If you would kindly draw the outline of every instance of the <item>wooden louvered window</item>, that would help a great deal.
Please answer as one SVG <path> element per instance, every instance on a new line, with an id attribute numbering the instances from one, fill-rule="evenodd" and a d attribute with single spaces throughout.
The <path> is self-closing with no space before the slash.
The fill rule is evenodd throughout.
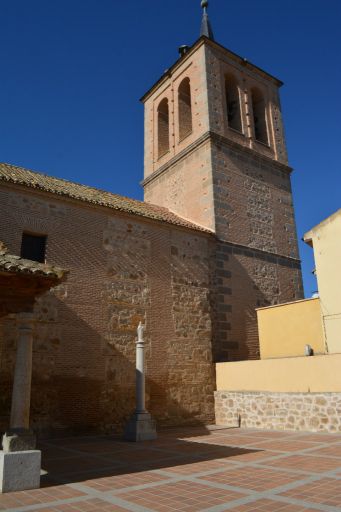
<path id="1" fill-rule="evenodd" d="M 22 258 L 43 263 L 45 262 L 45 258 L 46 244 L 47 237 L 44 235 L 38 235 L 24 232 L 22 236 L 21 251 L 21 256 Z"/>

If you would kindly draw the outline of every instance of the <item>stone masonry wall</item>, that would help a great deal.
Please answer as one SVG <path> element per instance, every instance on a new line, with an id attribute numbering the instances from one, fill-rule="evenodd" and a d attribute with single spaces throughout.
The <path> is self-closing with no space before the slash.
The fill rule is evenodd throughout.
<path id="1" fill-rule="evenodd" d="M 241 392 L 215 391 L 215 400 L 216 421 L 218 425 L 237 426 L 252 428 L 280 430 L 295 430 L 341 432 L 341 393 L 283 393 L 261 392 Z"/>
<path id="2" fill-rule="evenodd" d="M 144 219 L 18 187 L 4 185 L 0 192 L 0 216 L 7 221 L 0 224 L 0 236 L 13 254 L 19 254 L 23 230 L 47 235 L 47 262 L 70 270 L 67 281 L 38 300 L 35 310 L 36 319 L 34 344 L 31 419 L 33 428 L 42 431 L 119 431 L 134 408 L 136 327 L 141 319 L 146 325 L 147 406 L 160 424 L 209 423 L 214 420 L 214 368 L 212 362 L 209 292 L 209 263 L 210 237 L 206 234 Z M 8 426 L 16 340 L 15 319 L 5 318 L 0 324 L 0 430 Z"/>
<path id="3" fill-rule="evenodd" d="M 222 239 L 267 252 L 298 259 L 298 248 L 291 187 L 289 172 L 274 162 L 269 162 L 240 148 L 230 146 L 225 142 L 216 140 L 212 147 L 212 156 L 216 227 L 217 236 Z"/>
<path id="4" fill-rule="evenodd" d="M 225 140 L 212 136 L 212 165 L 215 221 L 215 231 L 219 241 L 213 263 L 213 294 L 212 298 L 214 349 L 215 361 L 227 361 L 245 359 L 254 359 L 259 357 L 259 348 L 257 322 L 255 308 L 293 301 L 303 297 L 303 288 L 299 258 L 290 180 L 290 173 L 282 166 Z"/>
<path id="5" fill-rule="evenodd" d="M 259 358 L 259 345 L 256 312 L 256 308 L 271 304 L 287 302 L 293 300 L 296 294 L 302 293 L 300 262 L 236 245 L 220 241 L 214 245 L 211 260 L 211 270 L 212 276 L 211 299 L 214 361 L 233 361 Z"/>
<path id="6" fill-rule="evenodd" d="M 146 200 L 166 206 L 179 214 L 215 229 L 218 236 L 210 257 L 211 285 L 211 306 L 213 314 L 213 353 L 215 362 L 259 358 L 258 332 L 255 308 L 297 300 L 303 297 L 303 289 L 297 242 L 289 172 L 284 169 L 244 150 L 216 140 L 206 142 L 154 179 L 145 190 Z"/>

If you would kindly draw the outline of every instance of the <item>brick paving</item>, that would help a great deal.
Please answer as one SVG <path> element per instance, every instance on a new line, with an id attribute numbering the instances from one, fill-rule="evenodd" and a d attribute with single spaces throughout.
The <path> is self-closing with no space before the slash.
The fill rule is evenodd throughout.
<path id="1" fill-rule="evenodd" d="M 201 428 L 162 431 L 157 441 L 135 444 L 104 436 L 44 440 L 41 444 L 43 461 L 42 468 L 41 489 L 0 495 L 0 511 L 15 512 L 39 511 L 44 512 L 172 512 L 221 512 L 228 510 L 235 512 L 341 512 L 341 435 L 303 433 L 299 432 L 272 432 L 249 429 Z"/>

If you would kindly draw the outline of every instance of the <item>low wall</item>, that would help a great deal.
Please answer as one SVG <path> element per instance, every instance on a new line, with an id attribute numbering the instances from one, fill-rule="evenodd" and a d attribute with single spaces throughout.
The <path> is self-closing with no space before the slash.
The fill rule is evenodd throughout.
<path id="1" fill-rule="evenodd" d="M 341 353 L 319 356 L 285 358 L 251 361 L 246 361 L 222 363 L 216 363 L 217 390 L 230 391 L 257 391 L 280 392 L 341 392 Z"/>
<path id="2" fill-rule="evenodd" d="M 319 298 L 307 299 L 289 303 L 257 309 L 257 313 L 261 359 L 283 357 L 304 356 L 305 345 L 309 344 L 313 349 L 315 354 L 325 354 L 326 352 L 321 309 Z"/>
<path id="3" fill-rule="evenodd" d="M 216 424 L 234 427 L 238 426 L 252 428 L 282 430 L 300 430 L 334 432 L 341 432 L 341 393 L 285 393 L 263 392 L 248 392 L 216 391 L 215 396 Z"/>
<path id="4" fill-rule="evenodd" d="M 215 394 L 215 403 L 216 423 L 231 426 L 240 426 L 252 428 L 302 430 L 337 432 L 341 432 L 341 354 L 320 356 L 285 358 L 254 361 L 245 361 L 216 364 L 217 384 L 217 390 Z"/>

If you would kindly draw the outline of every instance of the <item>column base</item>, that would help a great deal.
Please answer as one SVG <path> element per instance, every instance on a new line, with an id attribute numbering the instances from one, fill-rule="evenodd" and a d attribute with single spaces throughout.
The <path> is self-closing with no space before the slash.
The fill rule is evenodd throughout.
<path id="1" fill-rule="evenodd" d="M 13 452 L 28 451 L 35 450 L 36 446 L 36 438 L 34 434 L 31 430 L 21 429 L 11 429 L 5 433 L 2 439 L 3 452 Z"/>
<path id="2" fill-rule="evenodd" d="M 40 487 L 41 455 L 41 451 L 37 450 L 32 450 L 30 451 L 24 451 L 5 453 L 7 452 L 0 451 L 0 493 L 5 493 L 9 492 L 36 489 Z"/>
<path id="3" fill-rule="evenodd" d="M 126 425 L 124 437 L 127 441 L 139 442 L 153 440 L 157 439 L 156 425 L 155 421 L 148 412 L 143 413 L 134 413 Z"/>

